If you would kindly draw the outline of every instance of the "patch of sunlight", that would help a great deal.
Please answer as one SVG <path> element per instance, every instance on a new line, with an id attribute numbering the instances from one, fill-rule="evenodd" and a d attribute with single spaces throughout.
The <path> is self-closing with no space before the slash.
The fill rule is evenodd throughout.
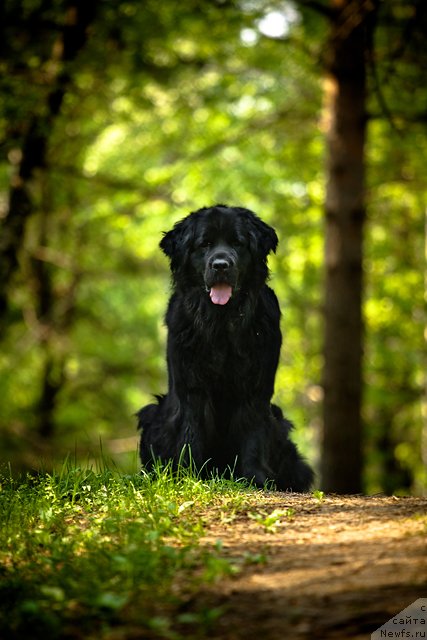
<path id="1" fill-rule="evenodd" d="M 323 183 L 319 180 L 314 180 L 307 183 L 307 187 L 308 195 L 311 201 L 315 204 L 322 206 L 324 201 L 325 189 Z"/>
<path id="2" fill-rule="evenodd" d="M 266 96 L 261 97 L 257 96 L 243 95 L 237 102 L 230 106 L 230 111 L 238 117 L 246 117 L 263 112 L 268 112 L 272 110 L 273 104 Z"/>
<path id="3" fill-rule="evenodd" d="M 258 21 L 257 25 L 260 32 L 264 35 L 271 38 L 282 38 L 288 35 L 292 26 L 300 21 L 300 16 L 293 3 L 287 1 L 282 4 L 280 10 L 272 10 L 267 13 Z"/>
<path id="4" fill-rule="evenodd" d="M 161 200 L 151 200 L 148 205 L 142 204 L 136 207 L 135 211 L 136 215 L 132 220 L 124 236 L 124 240 L 135 256 L 141 259 L 145 259 L 155 257 L 160 260 L 162 253 L 158 246 L 164 232 L 169 230 L 171 226 L 170 213 L 170 208 L 167 203 Z M 166 261 L 164 264 L 166 269 Z"/>
<path id="5" fill-rule="evenodd" d="M 96 174 L 105 158 L 110 154 L 112 149 L 117 147 L 124 143 L 127 137 L 128 133 L 127 127 L 121 124 L 117 124 L 106 128 L 100 135 L 94 144 L 89 149 L 84 163 L 83 170 L 86 175 L 90 176 Z"/>
<path id="6" fill-rule="evenodd" d="M 259 35 L 256 30 L 255 30 L 251 28 L 246 28 L 241 30 L 240 34 L 240 38 L 243 44 L 247 46 L 251 46 L 256 45 L 259 39 Z"/>

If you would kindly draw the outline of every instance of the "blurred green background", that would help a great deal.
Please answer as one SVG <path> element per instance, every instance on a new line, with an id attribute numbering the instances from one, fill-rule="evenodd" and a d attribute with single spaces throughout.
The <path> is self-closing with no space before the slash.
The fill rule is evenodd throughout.
<path id="1" fill-rule="evenodd" d="M 155 394 L 166 391 L 164 312 L 170 289 L 167 261 L 158 248 L 162 232 L 193 209 L 218 202 L 248 207 L 277 229 L 280 240 L 278 254 L 270 259 L 271 281 L 282 306 L 284 343 L 276 384 L 276 400 L 296 426 L 295 439 L 313 464 L 318 466 L 322 392 L 323 211 L 326 179 L 324 155 L 327 108 L 324 103 L 324 59 L 328 25 L 321 10 L 330 3 L 250 1 L 235 2 L 108 1 L 89 3 L 83 28 L 69 44 L 79 2 L 30 0 L 20 3 L 6 0 L 2 11 L 0 73 L 0 234 L 7 234 L 10 197 L 19 175 L 28 190 L 30 207 L 16 252 L 17 264 L 7 288 L 7 304 L 2 311 L 0 363 L 0 443 L 2 464 L 10 462 L 14 471 L 52 467 L 68 456 L 86 465 L 105 457 L 127 472 L 138 468 L 135 412 Z M 365 243 L 365 343 L 364 446 L 366 491 L 423 492 L 425 486 L 426 436 L 426 137 L 427 91 L 425 58 L 419 56 L 414 22 L 420 2 L 395 2 L 393 10 L 388 7 L 376 33 L 376 59 L 369 78 L 369 129 L 367 150 L 368 220 Z M 22 174 L 22 161 L 34 153 L 30 176 Z"/>

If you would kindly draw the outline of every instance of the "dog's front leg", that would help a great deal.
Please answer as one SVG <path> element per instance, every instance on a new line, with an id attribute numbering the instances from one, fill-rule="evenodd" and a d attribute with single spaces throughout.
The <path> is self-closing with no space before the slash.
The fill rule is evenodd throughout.
<path id="1" fill-rule="evenodd" d="M 274 474 L 268 464 L 268 457 L 266 454 L 266 447 L 268 423 L 268 415 L 264 415 L 262 410 L 257 411 L 252 407 L 241 407 L 234 417 L 232 426 L 233 432 L 237 434 L 237 440 L 239 443 L 239 447 L 237 469 L 239 475 L 253 482 L 259 487 L 264 487 L 267 482 L 274 479 Z"/>
<path id="2" fill-rule="evenodd" d="M 213 427 L 213 418 L 208 399 L 201 393 L 187 390 L 183 398 L 175 397 L 173 404 L 174 407 L 170 414 L 170 431 L 173 435 L 175 442 L 175 463 L 188 467 L 192 467 L 198 472 L 208 463 Z"/>

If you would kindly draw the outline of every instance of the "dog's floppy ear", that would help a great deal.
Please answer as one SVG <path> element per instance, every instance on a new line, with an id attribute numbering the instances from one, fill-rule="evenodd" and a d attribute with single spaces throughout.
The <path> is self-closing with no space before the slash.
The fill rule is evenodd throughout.
<path id="1" fill-rule="evenodd" d="M 255 250 L 260 252 L 265 258 L 271 251 L 275 253 L 278 243 L 278 238 L 275 230 L 264 222 L 252 212 L 248 209 L 244 210 L 247 221 L 250 234 L 251 242 Z"/>
<path id="2" fill-rule="evenodd" d="M 275 230 L 271 227 L 255 216 L 254 218 L 254 222 L 259 232 L 259 235 L 257 235 L 257 239 L 260 246 L 263 252 L 267 255 L 272 251 L 275 254 L 278 243 L 278 237 Z"/>
<path id="3" fill-rule="evenodd" d="M 173 261 L 179 256 L 185 255 L 192 238 L 192 226 L 189 221 L 189 217 L 187 217 L 175 224 L 172 230 L 165 232 L 163 237 L 160 243 L 160 247 L 167 256 Z"/>
<path id="4" fill-rule="evenodd" d="M 174 236 L 176 235 L 174 230 L 167 232 L 163 232 L 163 237 L 159 244 L 160 247 L 167 256 L 170 257 L 175 253 L 176 248 L 176 244 Z"/>

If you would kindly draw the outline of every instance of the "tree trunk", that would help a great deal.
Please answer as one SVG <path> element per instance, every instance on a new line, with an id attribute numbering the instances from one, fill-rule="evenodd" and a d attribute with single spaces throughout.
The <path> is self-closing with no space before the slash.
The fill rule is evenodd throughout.
<path id="1" fill-rule="evenodd" d="M 363 275 L 362 263 L 363 253 L 363 230 L 365 217 L 364 154 L 366 123 L 366 72 L 365 63 L 367 19 L 373 7 L 373 3 L 348 0 L 333 0 L 333 15 L 328 55 L 329 93 L 328 170 L 325 213 L 326 222 L 325 326 L 323 383 L 324 387 L 322 463 L 321 469 L 322 487 L 325 491 L 340 493 L 359 493 L 362 489 L 362 421 L 361 417 L 363 328 L 362 307 Z"/>
<path id="2" fill-rule="evenodd" d="M 19 263 L 18 257 L 23 241 L 27 221 L 34 211 L 34 206 L 31 194 L 31 183 L 37 171 L 45 167 L 49 138 L 54 122 L 60 111 L 66 91 L 71 82 L 70 66 L 86 42 L 87 28 L 94 19 L 96 3 L 83 0 L 72 0 L 66 3 L 66 17 L 61 33 L 53 48 L 51 61 L 58 71 L 52 75 L 50 90 L 44 98 L 46 104 L 35 105 L 35 114 L 28 114 L 27 121 L 22 123 L 22 129 L 25 131 L 18 154 L 13 154 L 15 158 L 9 196 L 8 210 L 0 226 L 0 323 L 6 322 L 8 309 L 10 283 Z M 31 25 L 26 25 L 29 31 Z"/>

